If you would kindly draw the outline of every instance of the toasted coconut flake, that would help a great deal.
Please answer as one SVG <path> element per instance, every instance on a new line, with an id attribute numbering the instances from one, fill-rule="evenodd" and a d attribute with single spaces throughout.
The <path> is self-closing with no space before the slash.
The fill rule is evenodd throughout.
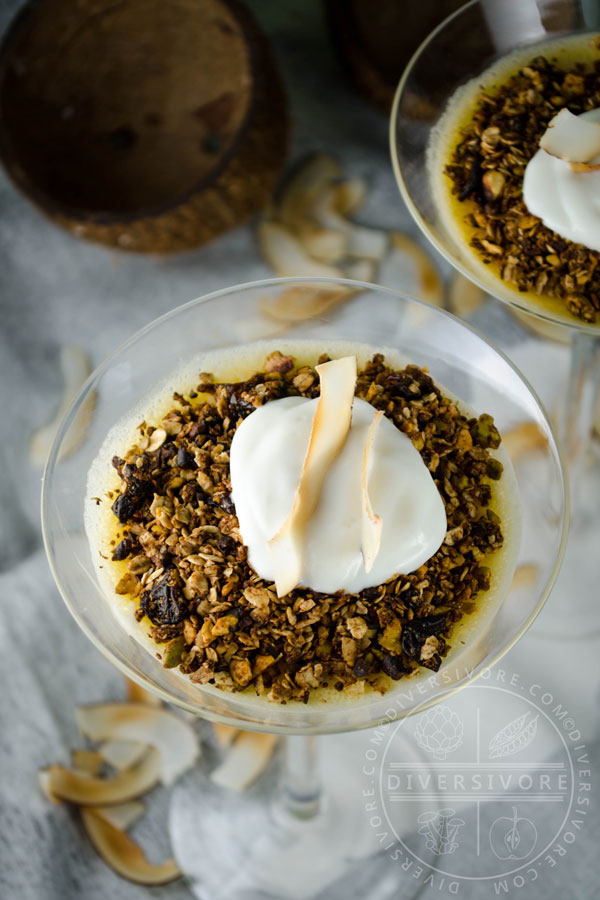
<path id="1" fill-rule="evenodd" d="M 277 739 L 277 735 L 248 732 L 242 732 L 232 745 L 222 763 L 211 774 L 212 781 L 220 786 L 233 790 L 242 791 L 252 784 L 265 769 L 272 755 Z"/>
<path id="2" fill-rule="evenodd" d="M 302 569 L 302 540 L 307 523 L 317 505 L 321 490 L 329 468 L 339 453 L 346 439 L 351 423 L 351 416 L 357 373 L 356 357 L 345 357 L 316 366 L 320 379 L 320 395 L 313 421 L 307 452 L 304 460 L 299 483 L 290 515 L 278 532 L 269 542 L 276 568 L 275 581 L 278 597 L 286 596 L 300 581 Z"/>
<path id="3" fill-rule="evenodd" d="M 339 231 L 321 227 L 310 222 L 301 221 L 295 229 L 297 235 L 307 254 L 314 259 L 326 263 L 337 263 L 345 256 L 347 247 L 347 240 L 345 235 Z"/>
<path id="4" fill-rule="evenodd" d="M 116 740 L 104 742 L 99 748 L 98 753 L 101 759 L 119 771 L 127 768 L 136 763 L 147 752 L 148 748 L 147 744 L 135 741 L 129 741 Z"/>
<path id="5" fill-rule="evenodd" d="M 71 759 L 73 767 L 76 771 L 90 775 L 98 775 L 101 769 L 104 759 L 101 753 L 95 750 L 81 749 L 73 749 L 71 752 Z"/>
<path id="6" fill-rule="evenodd" d="M 95 813 L 108 823 L 115 828 L 125 830 L 132 826 L 145 813 L 145 805 L 140 801 L 133 800 L 128 802 L 111 806 L 101 807 L 94 808 Z"/>
<path id="7" fill-rule="evenodd" d="M 600 169 L 600 162 L 590 162 L 586 163 L 570 162 L 569 164 L 572 171 L 579 174 L 589 172 L 596 171 Z"/>
<path id="8" fill-rule="evenodd" d="M 345 264 L 344 269 L 344 273 L 345 277 L 358 281 L 370 283 L 375 281 L 376 271 L 376 263 L 372 260 L 364 259 L 354 260 Z"/>
<path id="9" fill-rule="evenodd" d="M 568 109 L 564 108 L 550 121 L 547 129 L 540 139 L 540 147 L 552 156 L 571 163 L 588 163 L 600 154 L 600 124 L 571 113 Z"/>
<path id="10" fill-rule="evenodd" d="M 155 707 L 159 707 L 163 704 L 158 696 L 148 691 L 135 682 L 125 676 L 127 690 L 126 691 L 126 697 L 128 701 L 136 703 L 143 703 Z"/>
<path id="11" fill-rule="evenodd" d="M 237 736 L 240 734 L 240 730 L 236 728 L 218 723 L 212 723 L 212 728 L 218 744 L 223 749 L 229 747 Z"/>
<path id="12" fill-rule="evenodd" d="M 56 804 L 60 804 L 62 801 L 56 795 L 52 793 L 51 786 L 52 779 L 48 769 L 43 769 L 38 772 L 38 778 L 41 790 L 49 801 Z"/>
<path id="13" fill-rule="evenodd" d="M 370 463 L 373 450 L 373 445 L 378 427 L 383 417 L 383 412 L 379 410 L 375 412 L 372 422 L 368 430 L 363 453 L 361 482 L 362 494 L 362 552 L 366 573 L 370 572 L 380 548 L 382 525 L 381 517 L 373 512 L 368 489 L 368 480 Z"/>
<path id="14" fill-rule="evenodd" d="M 525 588 L 529 588 L 534 587 L 537 581 L 539 572 L 539 566 L 533 563 L 529 563 L 518 566 L 514 574 L 512 584 L 512 589 Z"/>
<path id="15" fill-rule="evenodd" d="M 155 750 L 151 750 L 141 761 L 131 768 L 118 773 L 114 777 L 105 779 L 72 771 L 60 765 L 51 765 L 40 772 L 40 783 L 44 792 L 49 795 L 81 805 L 100 806 L 119 804 L 134 799 L 152 788 L 158 782 L 160 773 L 160 754 Z"/>
<path id="16" fill-rule="evenodd" d="M 161 781 L 167 785 L 171 784 L 196 761 L 199 754 L 199 744 L 197 736 L 192 727 L 181 718 L 164 709 L 153 708 L 143 704 L 123 703 L 109 703 L 76 708 L 76 718 L 80 731 L 89 738 L 96 741 L 108 740 L 141 742 L 155 747 L 160 751 L 161 765 Z"/>
<path id="17" fill-rule="evenodd" d="M 53 419 L 32 434 L 29 450 L 30 461 L 36 467 L 43 468 L 60 423 L 91 371 L 89 358 L 82 348 L 74 345 L 64 345 L 60 352 L 60 365 L 63 382 L 63 394 Z M 90 394 L 77 413 L 68 435 L 61 448 L 62 457 L 66 456 L 76 448 L 84 437 L 94 405 L 94 395 Z"/>
<path id="18" fill-rule="evenodd" d="M 367 193 L 367 181 L 363 178 L 356 177 L 344 180 L 332 186 L 332 201 L 334 209 L 343 216 L 348 216 L 353 214 L 363 203 Z"/>
<path id="19" fill-rule="evenodd" d="M 316 261 L 309 256 L 300 242 L 292 231 L 282 225 L 272 221 L 264 221 L 259 224 L 258 233 L 260 248 L 267 262 L 279 276 L 303 277 L 308 276 L 323 278 L 338 278 L 342 276 L 341 270 L 332 266 Z"/>
<path id="20" fill-rule="evenodd" d="M 84 826 L 96 850 L 108 865 L 121 876 L 133 882 L 144 885 L 162 885 L 181 877 L 181 872 L 172 858 L 159 865 L 150 863 L 141 848 L 122 830 L 113 826 L 93 809 L 83 807 L 81 814 Z"/>
<path id="21" fill-rule="evenodd" d="M 465 278 L 461 273 L 455 272 L 450 281 L 448 292 L 448 307 L 451 312 L 462 318 L 467 318 L 475 312 L 483 305 L 485 298 L 485 293 L 480 287 L 469 279 Z"/>
<path id="22" fill-rule="evenodd" d="M 346 252 L 350 256 L 362 259 L 371 259 L 379 262 L 384 257 L 388 243 L 388 236 L 384 231 L 359 225 L 352 222 L 336 211 L 333 189 L 330 188 L 322 193 L 316 200 L 311 211 L 311 219 L 321 227 L 342 233 L 346 239 Z"/>
<path id="23" fill-rule="evenodd" d="M 333 287 L 328 285 L 320 288 L 316 285 L 299 285 L 286 289 L 274 297 L 267 297 L 259 299 L 259 308 L 262 313 L 278 321 L 288 322 L 305 321 L 319 316 L 347 299 L 355 292 L 349 288 Z"/>
<path id="24" fill-rule="evenodd" d="M 283 224 L 294 230 L 299 221 L 311 219 L 310 211 L 321 193 L 331 185 L 341 174 L 339 163 L 331 157 L 321 154 L 315 154 L 295 168 L 283 185 L 279 193 L 279 200 L 276 206 L 275 213 Z"/>
<path id="25" fill-rule="evenodd" d="M 503 445 L 510 456 L 511 460 L 515 461 L 524 454 L 547 448 L 547 437 L 535 423 L 531 422 L 526 422 L 519 425 L 503 433 Z"/>
<path id="26" fill-rule="evenodd" d="M 392 247 L 411 257 L 417 269 L 418 297 L 434 306 L 443 307 L 444 295 L 443 282 L 429 254 L 415 241 L 409 236 L 403 233 L 397 232 L 391 235 Z"/>

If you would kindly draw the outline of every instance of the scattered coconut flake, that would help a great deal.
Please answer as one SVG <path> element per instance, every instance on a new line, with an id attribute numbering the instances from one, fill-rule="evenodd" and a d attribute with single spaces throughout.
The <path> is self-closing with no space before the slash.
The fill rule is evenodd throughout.
<path id="1" fill-rule="evenodd" d="M 479 286 L 458 272 L 455 272 L 450 281 L 448 292 L 448 308 L 454 314 L 462 318 L 467 318 L 475 312 L 483 305 L 485 298 L 485 293 Z"/>
<path id="2" fill-rule="evenodd" d="M 144 704 L 124 703 L 107 703 L 76 708 L 76 718 L 79 729 L 85 735 L 94 741 L 111 740 L 135 741 L 153 746 L 160 751 L 161 767 L 161 781 L 166 785 L 172 784 L 181 774 L 193 765 L 199 754 L 199 744 L 197 736 L 193 728 L 181 718 L 166 710 L 151 707 Z"/>
<path id="3" fill-rule="evenodd" d="M 366 179 L 359 177 L 355 177 L 341 181 L 331 186 L 333 208 L 340 214 L 346 216 L 353 214 L 362 204 L 366 198 L 367 190 L 367 184 Z"/>
<path id="4" fill-rule="evenodd" d="M 279 276 L 304 277 L 337 278 L 342 276 L 341 270 L 332 266 L 317 261 L 311 258 L 295 235 L 287 227 L 272 221 L 262 221 L 258 227 L 258 235 L 260 247 L 267 262 Z"/>
<path id="5" fill-rule="evenodd" d="M 145 806 L 141 801 L 133 800 L 125 803 L 102 807 L 98 807 L 94 808 L 94 812 L 105 821 L 115 828 L 125 830 L 133 825 L 145 813 Z"/>
<path id="6" fill-rule="evenodd" d="M 102 760 L 118 770 L 126 769 L 137 762 L 144 754 L 148 749 L 148 745 L 137 741 L 112 740 L 102 743 L 99 748 L 98 754 Z"/>
<path id="7" fill-rule="evenodd" d="M 55 804 L 60 804 L 62 801 L 56 795 L 52 793 L 51 786 L 52 779 L 48 769 L 43 769 L 38 772 L 39 785 L 42 791 L 48 800 Z"/>
<path id="8" fill-rule="evenodd" d="M 40 772 L 40 785 L 47 796 L 55 797 L 81 805 L 98 806 L 119 804 L 134 799 L 152 788 L 158 782 L 160 773 L 160 753 L 155 750 L 151 750 L 142 760 L 130 768 L 118 773 L 113 778 L 101 778 L 73 771 L 59 765 L 51 765 Z"/>
<path id="9" fill-rule="evenodd" d="M 550 122 L 539 143 L 540 147 L 550 155 L 571 163 L 588 163 L 600 154 L 600 124 L 574 114 L 564 107 Z"/>
<path id="10" fill-rule="evenodd" d="M 380 549 L 382 524 L 381 516 L 373 513 L 368 488 L 368 480 L 369 468 L 373 445 L 378 427 L 383 417 L 383 412 L 379 410 L 375 412 L 372 422 L 368 430 L 363 453 L 361 482 L 362 496 L 362 552 L 366 573 L 370 572 Z"/>
<path id="11" fill-rule="evenodd" d="M 342 216 L 335 208 L 334 194 L 331 188 L 323 192 L 316 200 L 311 211 L 311 219 L 323 228 L 340 232 L 346 239 L 346 251 L 349 256 L 380 261 L 385 254 L 388 244 L 388 236 L 384 231 L 359 225 Z"/>
<path id="12" fill-rule="evenodd" d="M 233 790 L 241 791 L 245 789 L 256 780 L 266 767 L 270 759 L 277 741 L 277 736 L 272 734 L 265 734 L 243 731 L 232 745 L 223 761 L 211 774 L 211 780 L 218 785 Z"/>
<path id="13" fill-rule="evenodd" d="M 99 774 L 104 760 L 102 755 L 98 751 L 86 749 L 73 749 L 71 752 L 71 760 L 74 769 L 79 772 L 94 776 Z"/>
<path id="14" fill-rule="evenodd" d="M 376 276 L 376 265 L 374 261 L 367 259 L 357 259 L 345 264 L 344 269 L 344 273 L 345 277 L 358 281 L 370 283 L 374 281 Z"/>
<path id="15" fill-rule="evenodd" d="M 539 568 L 537 564 L 531 563 L 519 565 L 514 574 L 511 589 L 526 588 L 531 588 L 535 586 L 538 578 Z"/>
<path id="16" fill-rule="evenodd" d="M 355 291 L 351 289 L 328 285 L 321 288 L 317 285 L 297 285 L 286 289 L 274 297 L 264 297 L 259 300 L 259 308 L 262 313 L 278 321 L 290 322 L 303 321 L 317 317 L 349 298 Z"/>
<path id="17" fill-rule="evenodd" d="M 295 167 L 279 191 L 279 198 L 275 212 L 277 218 L 286 226 L 294 231 L 299 221 L 311 219 L 310 211 L 323 190 L 327 189 L 341 174 L 339 163 L 331 157 L 319 153 L 312 156 Z"/>
<path id="18" fill-rule="evenodd" d="M 34 432 L 30 440 L 29 455 L 31 463 L 38 468 L 43 468 L 45 464 L 60 423 L 91 371 L 89 358 L 82 348 L 74 345 L 64 345 L 60 352 L 60 365 L 63 382 L 63 393 L 57 410 L 51 421 Z M 75 450 L 84 437 L 93 410 L 95 399 L 91 393 L 79 410 L 66 439 L 60 449 L 63 457 Z"/>
<path id="19" fill-rule="evenodd" d="M 82 807 L 81 814 L 83 824 L 94 847 L 107 864 L 121 876 L 133 882 L 144 885 L 162 885 L 179 878 L 182 873 L 172 858 L 159 865 L 150 863 L 141 848 L 122 830 L 115 827 L 98 814 L 96 810 Z"/>
<path id="20" fill-rule="evenodd" d="M 509 430 L 503 433 L 503 437 L 502 442 L 504 447 L 513 461 L 525 454 L 533 451 L 545 449 L 547 446 L 547 437 L 541 430 L 538 425 L 532 422 L 526 422 L 520 424 Z"/>
<path id="21" fill-rule="evenodd" d="M 303 221 L 299 223 L 295 231 L 306 252 L 314 259 L 321 262 L 337 264 L 346 254 L 347 246 L 346 235 L 339 231 L 325 228 L 310 222 Z"/>
<path id="22" fill-rule="evenodd" d="M 409 236 L 403 233 L 396 232 L 391 235 L 392 247 L 412 258 L 417 269 L 418 288 L 417 293 L 418 298 L 438 307 L 443 307 L 444 299 L 444 290 L 442 280 L 429 254 L 424 250 L 422 246 Z"/>
<path id="23" fill-rule="evenodd" d="M 356 357 L 351 356 L 331 361 L 317 366 L 316 370 L 320 378 L 320 396 L 313 420 L 309 443 L 291 513 L 278 532 L 269 542 L 274 558 L 276 573 L 275 581 L 278 597 L 284 597 L 300 582 L 302 567 L 302 539 L 306 525 L 316 506 L 328 470 L 344 444 L 351 424 L 351 416 L 357 373 Z"/>
<path id="24" fill-rule="evenodd" d="M 126 697 L 128 701 L 136 703 L 143 703 L 155 707 L 159 707 L 163 704 L 158 696 L 152 693 L 127 677 L 124 676 L 126 683 Z"/>
<path id="25" fill-rule="evenodd" d="M 229 726 L 213 722 L 212 727 L 218 744 L 223 749 L 229 746 L 240 732 L 240 730 L 231 726 Z"/>

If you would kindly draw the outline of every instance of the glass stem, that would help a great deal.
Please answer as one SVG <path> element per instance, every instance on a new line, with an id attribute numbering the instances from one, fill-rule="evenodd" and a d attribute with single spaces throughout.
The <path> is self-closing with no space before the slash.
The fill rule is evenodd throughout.
<path id="1" fill-rule="evenodd" d="M 586 466 L 591 437 L 594 413 L 600 378 L 600 339 L 585 332 L 575 331 L 572 342 L 570 370 L 567 391 L 560 424 L 560 435 L 566 457 L 570 483 L 572 507 L 577 508 L 576 497 L 581 485 L 582 475 Z"/>
<path id="2" fill-rule="evenodd" d="M 279 812 L 297 820 L 306 820 L 314 818 L 321 810 L 322 794 L 316 738 L 312 736 L 301 736 L 293 735 L 284 738 L 284 758 L 280 784 L 276 804 Z"/>

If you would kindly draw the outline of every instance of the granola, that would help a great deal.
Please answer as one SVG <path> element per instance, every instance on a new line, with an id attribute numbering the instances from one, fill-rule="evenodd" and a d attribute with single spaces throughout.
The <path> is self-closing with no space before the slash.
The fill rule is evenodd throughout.
<path id="1" fill-rule="evenodd" d="M 446 169 L 452 183 L 452 192 L 460 202 L 470 201 L 470 210 L 465 217 L 472 247 L 480 253 L 484 263 L 496 266 L 500 278 L 521 292 L 530 292 L 539 296 L 548 295 L 562 301 L 571 314 L 587 323 L 597 323 L 600 318 L 600 274 L 598 253 L 561 237 L 545 226 L 539 218 L 530 214 L 523 200 L 523 179 L 526 165 L 539 149 L 539 140 L 558 111 L 566 107 L 576 115 L 600 106 L 600 61 L 590 69 L 580 63 L 568 70 L 559 67 L 544 56 L 537 56 L 493 92 L 483 91 Z"/>
<path id="2" fill-rule="evenodd" d="M 195 683 L 212 684 L 228 692 L 250 689 L 275 701 L 308 701 L 311 691 L 325 687 L 357 693 L 369 686 L 383 692 L 391 682 L 424 667 L 437 671 L 447 650 L 453 625 L 475 607 L 479 592 L 489 590 L 491 576 L 487 556 L 504 544 L 500 521 L 492 506 L 492 482 L 501 478 L 502 464 L 489 452 L 500 445 L 500 437 L 489 414 L 469 419 L 440 391 L 426 371 L 411 365 L 400 371 L 387 366 L 383 355 L 375 355 L 358 374 L 355 394 L 380 410 L 408 435 L 428 467 L 444 501 L 448 525 L 445 541 L 436 554 L 416 571 L 354 594 L 325 594 L 301 587 L 278 599 L 273 583 L 261 579 L 250 567 L 230 494 L 229 450 L 237 425 L 260 405 L 285 396 L 318 397 L 319 381 L 313 366 L 297 366 L 294 358 L 275 351 L 266 358 L 263 369 L 240 383 L 217 383 L 207 374 L 189 395 L 173 394 L 174 406 L 156 427 L 142 422 L 139 440 L 124 457 L 112 459 L 121 479 L 120 491 L 109 495 L 119 527 L 111 558 L 124 570 L 115 590 L 134 599 L 138 621 L 146 623 L 167 667 L 177 667 Z"/>

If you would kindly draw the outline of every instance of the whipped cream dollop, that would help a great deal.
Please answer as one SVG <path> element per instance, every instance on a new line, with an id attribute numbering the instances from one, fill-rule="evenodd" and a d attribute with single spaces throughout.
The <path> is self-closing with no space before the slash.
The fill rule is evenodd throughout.
<path id="1" fill-rule="evenodd" d="M 376 410 L 366 401 L 354 398 L 351 426 L 341 451 L 328 471 L 317 506 L 308 523 L 304 537 L 301 585 L 319 592 L 331 593 L 341 590 L 352 593 L 380 584 L 395 575 L 410 573 L 430 558 L 442 545 L 447 527 L 444 504 L 429 471 L 411 441 L 387 418 L 383 418 L 374 437 L 368 475 L 368 489 L 373 512 L 382 519 L 380 547 L 371 569 L 366 572 L 361 547 L 361 470 L 367 433 Z M 288 518 L 293 505 L 309 441 L 318 399 L 290 397 L 268 402 L 248 416 L 235 431 L 230 453 L 232 494 L 243 540 L 248 549 L 249 563 L 261 578 L 275 580 L 276 568 L 270 541 Z"/>
<path id="2" fill-rule="evenodd" d="M 600 169 L 587 172 L 575 172 L 568 161 L 551 155 L 541 148 L 532 158 L 526 167 L 523 184 L 524 201 L 530 213 L 540 218 L 546 226 L 559 235 L 571 241 L 582 244 L 592 250 L 600 252 Z M 600 109 L 595 109 L 581 114 L 581 118 L 600 123 Z M 590 161 L 600 164 L 600 156 Z"/>

